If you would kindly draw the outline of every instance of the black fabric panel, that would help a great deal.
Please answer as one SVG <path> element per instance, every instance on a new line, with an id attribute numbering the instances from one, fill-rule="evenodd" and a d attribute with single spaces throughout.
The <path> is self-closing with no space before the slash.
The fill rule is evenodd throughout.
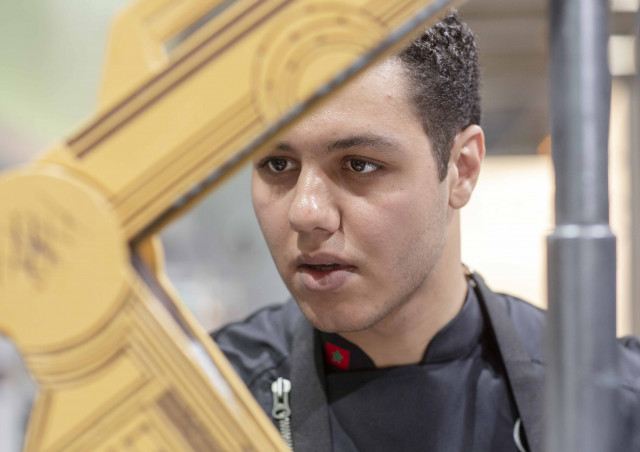
<path id="1" fill-rule="evenodd" d="M 327 399 L 325 391 L 326 384 L 324 378 L 323 355 L 320 349 L 320 341 L 310 324 L 302 318 L 296 325 L 292 344 L 291 375 L 291 399 L 292 414 L 291 419 L 293 430 L 293 444 L 295 452 L 331 451 L 331 437 Z"/>
<path id="2" fill-rule="evenodd" d="M 508 379 L 522 421 L 529 452 L 543 452 L 543 435 L 542 424 L 543 420 L 544 378 L 542 366 L 533 362 L 523 343 L 522 339 L 516 331 L 510 318 L 505 305 L 493 292 L 488 289 L 481 278 L 475 275 L 471 277 L 477 286 L 479 300 L 487 311 L 489 320 L 507 373 Z"/>

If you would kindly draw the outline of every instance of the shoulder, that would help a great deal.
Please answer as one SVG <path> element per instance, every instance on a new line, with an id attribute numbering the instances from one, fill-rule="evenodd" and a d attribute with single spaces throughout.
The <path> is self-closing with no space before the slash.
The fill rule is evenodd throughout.
<path id="1" fill-rule="evenodd" d="M 544 343 L 545 339 L 546 311 L 524 300 L 507 294 L 494 293 L 508 312 L 509 317 L 531 358 L 533 362 L 543 363 L 545 354 Z M 629 391 L 640 394 L 640 338 L 635 336 L 628 336 L 618 339 L 618 362 L 619 380 L 622 387 Z"/>
<path id="2" fill-rule="evenodd" d="M 640 403 L 640 338 L 635 336 L 626 336 L 618 340 L 619 345 L 618 349 L 619 353 L 619 366 L 621 385 L 627 390 L 633 392 Z"/>
<path id="3" fill-rule="evenodd" d="M 629 438 L 633 438 L 634 450 L 640 450 L 640 342 L 640 338 L 631 336 L 627 336 L 618 340 L 619 344 L 618 351 L 618 378 L 620 391 L 617 398 L 618 408 L 621 412 L 626 414 L 626 420 L 621 426 L 621 431 L 627 431 L 624 435 Z"/>
<path id="4" fill-rule="evenodd" d="M 520 298 L 491 290 L 482 277 L 475 272 L 470 275 L 471 286 L 475 287 L 484 307 L 500 349 L 507 345 L 504 341 L 510 342 L 515 341 L 521 343 L 526 353 L 531 361 L 538 364 L 543 364 L 546 311 Z"/>
<path id="5" fill-rule="evenodd" d="M 294 300 L 290 300 L 286 303 L 261 309 L 243 321 L 229 324 L 210 334 L 247 386 L 251 387 L 254 383 L 266 375 L 284 367 L 288 368 L 294 327 L 303 317 Z"/>

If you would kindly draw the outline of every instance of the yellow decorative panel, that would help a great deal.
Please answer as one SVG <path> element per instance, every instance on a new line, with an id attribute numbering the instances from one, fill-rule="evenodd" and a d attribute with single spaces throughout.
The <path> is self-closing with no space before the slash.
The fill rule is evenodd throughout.
<path id="1" fill-rule="evenodd" d="M 397 49 L 413 33 L 455 3 L 447 0 L 335 0 L 138 0 L 122 12 L 113 23 L 98 114 L 64 142 L 57 144 L 29 167 L 0 175 L 0 332 L 12 338 L 40 389 L 31 416 L 24 451 L 179 451 L 286 451 L 280 436 L 222 354 L 179 299 L 162 272 L 162 257 L 152 235 L 164 224 L 181 214 L 304 111 L 317 105 L 325 95 L 371 63 Z"/>

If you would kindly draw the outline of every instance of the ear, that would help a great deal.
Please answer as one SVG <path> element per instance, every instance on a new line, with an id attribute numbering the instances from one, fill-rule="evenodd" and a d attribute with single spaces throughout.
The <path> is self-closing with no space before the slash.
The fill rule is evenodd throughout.
<path id="1" fill-rule="evenodd" d="M 485 154 L 484 135 L 482 128 L 477 125 L 471 125 L 459 133 L 456 137 L 452 146 L 448 172 L 449 192 L 449 206 L 455 209 L 459 209 L 468 203 L 475 186 L 479 175 L 481 164 Z"/>

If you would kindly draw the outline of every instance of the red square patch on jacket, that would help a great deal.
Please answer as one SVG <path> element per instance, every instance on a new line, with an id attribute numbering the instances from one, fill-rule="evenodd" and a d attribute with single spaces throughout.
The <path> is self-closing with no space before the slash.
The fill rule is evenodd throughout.
<path id="1" fill-rule="evenodd" d="M 334 366 L 344 370 L 348 370 L 349 366 L 350 352 L 347 350 L 332 344 L 326 341 L 325 346 L 326 359 L 328 363 Z"/>

